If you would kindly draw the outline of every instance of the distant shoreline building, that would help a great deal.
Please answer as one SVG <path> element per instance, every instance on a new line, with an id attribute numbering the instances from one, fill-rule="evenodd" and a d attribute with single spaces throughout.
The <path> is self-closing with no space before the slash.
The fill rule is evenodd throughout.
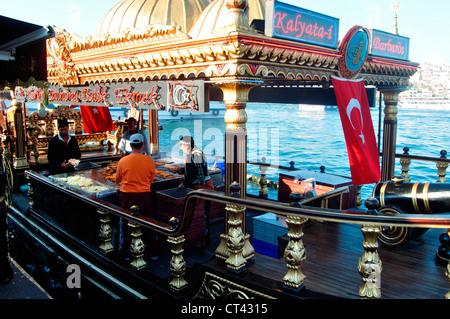
<path id="1" fill-rule="evenodd" d="M 450 64 L 434 64 L 427 62 L 421 64 L 421 68 L 417 72 L 410 80 L 410 85 L 411 89 L 400 94 L 400 100 L 407 98 L 450 98 Z"/>

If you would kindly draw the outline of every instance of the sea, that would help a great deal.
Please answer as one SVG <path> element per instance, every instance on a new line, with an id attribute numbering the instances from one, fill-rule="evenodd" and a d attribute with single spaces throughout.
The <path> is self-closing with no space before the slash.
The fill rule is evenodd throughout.
<path id="1" fill-rule="evenodd" d="M 271 181 L 278 182 L 279 174 L 286 171 L 276 167 L 280 166 L 290 166 L 290 162 L 294 162 L 295 168 L 317 171 L 324 165 L 326 173 L 351 177 L 345 139 L 338 109 L 314 111 L 303 110 L 296 104 L 282 104 L 248 103 L 246 109 L 248 119 L 246 125 L 248 141 L 248 160 L 252 162 L 260 162 L 264 159 L 273 166 L 267 170 L 267 178 Z M 409 155 L 440 157 L 441 149 L 450 150 L 450 136 L 448 132 L 448 123 L 450 123 L 450 110 L 416 109 L 406 109 L 398 108 L 397 146 L 396 153 L 401 155 L 405 146 L 409 148 Z M 160 142 L 160 151 L 173 158 L 182 158 L 183 155 L 176 143 L 182 135 L 192 135 L 197 146 L 201 147 L 206 154 L 215 156 L 215 160 L 219 163 L 224 154 L 225 123 L 223 118 L 161 121 L 159 134 Z M 412 160 L 409 173 L 412 181 L 433 182 L 437 180 L 437 170 L 435 162 Z M 378 107 L 372 107 L 371 114 L 373 125 L 378 144 L 382 148 L 382 131 L 384 114 Z M 370 196 L 375 184 L 362 186 L 362 197 L 363 201 Z M 247 165 L 247 174 L 260 176 L 259 165 Z M 248 193 L 258 195 L 259 190 L 258 185 L 248 182 L 247 187 Z M 269 188 L 269 198 L 277 199 L 277 190 Z M 113 119 L 120 115 L 123 119 L 123 111 L 112 112 Z M 397 160 L 395 174 L 401 174 L 401 166 Z M 381 142 L 378 141 L 380 135 Z"/>

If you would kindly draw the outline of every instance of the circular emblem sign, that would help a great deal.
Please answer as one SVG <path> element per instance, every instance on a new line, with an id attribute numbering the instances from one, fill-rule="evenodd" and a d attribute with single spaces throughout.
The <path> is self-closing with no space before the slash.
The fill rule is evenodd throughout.
<path id="1" fill-rule="evenodd" d="M 37 114 L 40 119 L 45 118 L 47 114 L 47 111 L 43 108 L 42 108 L 38 110 Z"/>
<path id="2" fill-rule="evenodd" d="M 369 35 L 368 31 L 364 28 L 360 26 L 355 26 L 347 33 L 342 42 L 340 50 L 341 54 L 341 57 L 339 61 L 339 72 L 341 77 L 346 78 L 354 78 L 359 72 L 363 65 L 363 64 L 367 57 L 369 49 Z"/>

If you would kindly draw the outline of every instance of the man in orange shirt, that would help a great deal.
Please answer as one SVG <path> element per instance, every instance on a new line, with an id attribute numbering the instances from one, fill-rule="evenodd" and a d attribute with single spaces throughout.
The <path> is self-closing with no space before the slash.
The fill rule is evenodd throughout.
<path id="1" fill-rule="evenodd" d="M 144 145 L 144 137 L 138 133 L 130 136 L 130 143 L 132 150 L 131 154 L 120 159 L 116 171 L 116 182 L 120 184 L 120 190 L 119 194 L 120 202 L 120 206 L 129 210 L 131 206 L 135 205 L 139 207 L 139 214 L 148 217 L 153 218 L 153 214 L 150 193 L 151 184 L 155 177 L 156 169 L 153 159 L 149 156 L 141 153 Z M 144 234 L 146 233 L 147 243 L 152 259 L 157 259 L 158 255 L 158 246 L 155 232 L 145 229 Z M 129 235 L 129 230 L 127 226 L 128 222 L 124 222 L 124 241 L 123 248 L 128 249 L 131 239 Z"/>

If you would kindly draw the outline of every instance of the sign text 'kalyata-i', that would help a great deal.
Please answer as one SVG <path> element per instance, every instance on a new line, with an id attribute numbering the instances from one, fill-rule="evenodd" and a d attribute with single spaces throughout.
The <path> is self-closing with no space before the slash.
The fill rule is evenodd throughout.
<path id="1" fill-rule="evenodd" d="M 318 45 L 337 48 L 338 44 L 338 39 L 339 19 L 301 8 L 273 0 L 268 0 L 266 4 L 265 35 L 273 37 L 276 37 Z"/>

